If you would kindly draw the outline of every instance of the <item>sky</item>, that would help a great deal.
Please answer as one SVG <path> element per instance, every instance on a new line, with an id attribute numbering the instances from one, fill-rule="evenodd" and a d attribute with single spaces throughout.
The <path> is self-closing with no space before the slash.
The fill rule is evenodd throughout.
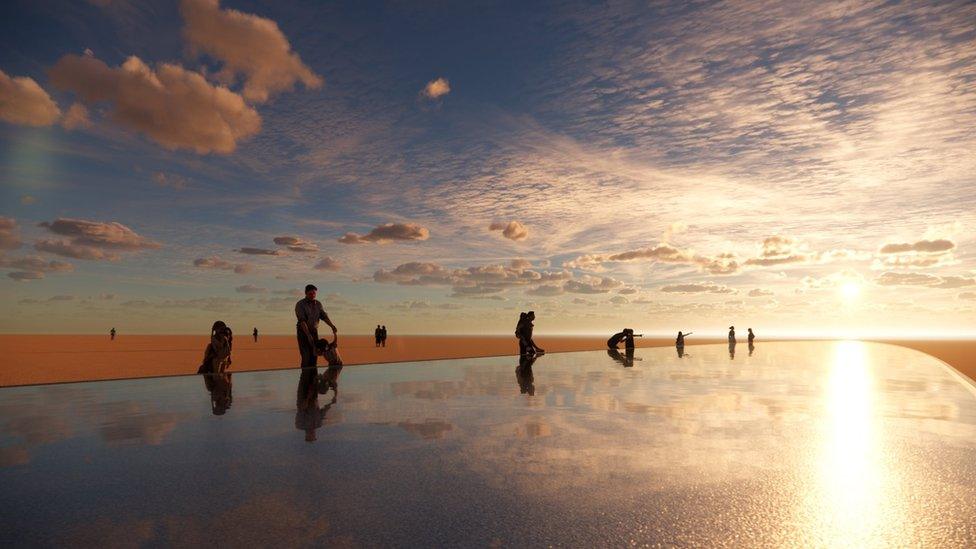
<path id="1" fill-rule="evenodd" d="M 240 332 L 291 333 L 294 303 L 311 282 L 342 333 L 365 333 L 381 322 L 394 334 L 511 334 L 520 311 L 535 309 L 537 334 L 601 334 L 628 327 L 650 334 L 723 334 L 730 323 L 765 335 L 938 337 L 976 333 L 976 2 L 263 2 L 239 0 L 101 0 L 54 2 L 13 0 L 0 10 L 0 333 L 206 333 L 217 318 Z"/>

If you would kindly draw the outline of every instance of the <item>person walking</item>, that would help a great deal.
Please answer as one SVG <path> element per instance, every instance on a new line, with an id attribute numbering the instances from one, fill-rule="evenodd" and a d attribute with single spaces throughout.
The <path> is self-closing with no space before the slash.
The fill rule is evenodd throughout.
<path id="1" fill-rule="evenodd" d="M 305 288 L 305 297 L 296 303 L 295 310 L 297 321 L 297 341 L 302 361 L 301 368 L 315 368 L 317 364 L 316 343 L 318 339 L 317 327 L 320 320 L 324 321 L 332 330 L 334 336 L 337 335 L 337 328 L 325 311 L 321 303 L 316 299 L 317 287 L 309 283 Z"/>
<path id="2" fill-rule="evenodd" d="M 255 326 L 252 333 L 255 344 L 258 340 L 258 337 L 259 333 L 257 328 Z"/>

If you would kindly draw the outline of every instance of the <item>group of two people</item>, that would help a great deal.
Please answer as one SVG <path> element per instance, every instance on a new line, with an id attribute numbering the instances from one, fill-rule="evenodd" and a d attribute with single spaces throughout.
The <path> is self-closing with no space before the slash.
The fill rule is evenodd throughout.
<path id="1" fill-rule="evenodd" d="M 386 343 L 387 335 L 387 329 L 385 325 L 377 325 L 374 331 L 375 347 L 381 347 L 379 346 L 385 347 Z"/>

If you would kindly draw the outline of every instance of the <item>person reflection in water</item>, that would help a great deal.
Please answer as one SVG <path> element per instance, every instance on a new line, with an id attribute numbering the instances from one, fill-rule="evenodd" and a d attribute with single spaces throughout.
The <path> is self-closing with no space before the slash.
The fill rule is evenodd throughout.
<path id="1" fill-rule="evenodd" d="M 312 442 L 317 439 L 316 432 L 323 424 L 326 414 L 334 403 L 335 399 L 320 408 L 318 400 L 319 394 L 326 391 L 323 380 L 313 368 L 302 368 L 300 376 L 296 398 L 296 405 L 295 428 L 305 432 L 305 442 Z"/>
<path id="2" fill-rule="evenodd" d="M 516 377 L 520 390 L 520 394 L 526 394 L 530 396 L 535 396 L 534 375 L 532 368 L 537 356 L 520 355 L 519 364 L 516 370 Z"/>
<path id="3" fill-rule="evenodd" d="M 205 387 L 210 394 L 211 400 L 211 408 L 213 415 L 224 415 L 231 406 L 233 401 L 232 388 L 232 373 L 227 371 L 219 373 L 208 373 L 203 375 Z"/>
<path id="4" fill-rule="evenodd" d="M 635 360 L 641 360 L 639 359 L 635 359 L 635 351 L 634 347 L 625 347 L 625 353 L 622 355 L 617 348 L 608 348 L 607 353 L 613 360 L 621 364 L 625 367 L 633 367 Z"/>
<path id="5" fill-rule="evenodd" d="M 730 359 L 734 359 L 735 357 L 736 342 L 734 339 L 730 339 L 729 342 L 729 349 Z"/>
<path id="6" fill-rule="evenodd" d="M 338 388 L 338 378 L 343 367 L 343 363 L 337 348 L 337 334 L 332 342 L 322 339 L 318 340 L 316 346 L 316 352 L 326 359 L 328 366 L 327 371 L 320 376 L 319 394 L 325 394 L 330 388 L 334 391 L 332 403 L 337 402 Z"/>

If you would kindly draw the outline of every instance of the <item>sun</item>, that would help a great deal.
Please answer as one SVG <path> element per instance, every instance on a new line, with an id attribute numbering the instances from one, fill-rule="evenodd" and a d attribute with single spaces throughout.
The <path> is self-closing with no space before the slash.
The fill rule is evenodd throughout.
<path id="1" fill-rule="evenodd" d="M 842 284 L 840 288 L 840 292 L 844 299 L 848 301 L 854 300 L 858 298 L 861 292 L 861 288 L 859 284 L 853 281 L 849 281 Z"/>

